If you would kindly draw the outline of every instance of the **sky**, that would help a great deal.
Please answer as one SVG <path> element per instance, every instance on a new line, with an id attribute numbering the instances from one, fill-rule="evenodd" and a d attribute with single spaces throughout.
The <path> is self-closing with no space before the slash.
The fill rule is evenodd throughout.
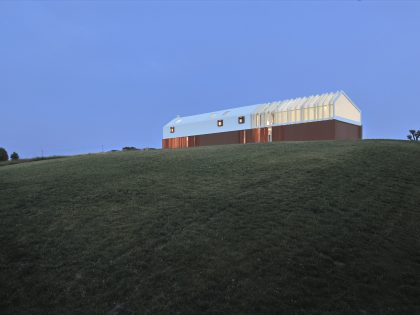
<path id="1" fill-rule="evenodd" d="M 0 0 L 0 146 L 26 157 L 75 154 L 120 149 L 125 146 L 161 148 L 162 126 L 177 115 L 185 116 L 236 107 L 342 90 L 362 109 L 363 138 L 406 139 L 407 129 L 420 129 L 420 1 L 140 1 L 14 1 Z"/>

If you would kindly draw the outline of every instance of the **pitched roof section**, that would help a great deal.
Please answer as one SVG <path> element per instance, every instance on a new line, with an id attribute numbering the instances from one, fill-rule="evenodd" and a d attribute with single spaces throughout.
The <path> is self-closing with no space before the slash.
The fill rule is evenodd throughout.
<path id="1" fill-rule="evenodd" d="M 253 105 L 222 110 L 203 114 L 182 117 L 178 116 L 173 119 L 163 127 L 163 134 L 164 138 L 168 138 L 193 135 L 224 132 L 236 130 L 240 130 L 271 125 L 279 125 L 331 119 L 336 119 L 359 125 L 361 124 L 361 111 L 347 95 L 342 91 L 324 94 Z M 239 116 L 243 116 L 247 117 L 244 124 L 238 125 L 237 120 Z M 219 119 L 224 121 L 223 128 L 219 128 L 216 124 Z M 175 127 L 175 132 L 169 133 L 170 127 Z"/>
<path id="2" fill-rule="evenodd" d="M 290 99 L 276 102 L 266 103 L 258 106 L 254 114 L 270 112 L 277 112 L 291 110 L 307 108 L 312 107 L 323 106 L 333 104 L 338 97 L 342 95 L 343 91 L 339 91 L 334 93 L 327 93 L 319 95 Z"/>
<path id="3" fill-rule="evenodd" d="M 232 117 L 242 116 L 249 115 L 255 112 L 255 109 L 260 105 L 249 105 L 251 106 L 246 106 L 228 109 L 190 116 L 183 116 L 185 117 L 178 116 L 173 119 L 164 126 L 174 126 L 182 124 L 194 124 L 198 122 L 202 122 L 210 120 L 215 120 L 224 119 Z"/>

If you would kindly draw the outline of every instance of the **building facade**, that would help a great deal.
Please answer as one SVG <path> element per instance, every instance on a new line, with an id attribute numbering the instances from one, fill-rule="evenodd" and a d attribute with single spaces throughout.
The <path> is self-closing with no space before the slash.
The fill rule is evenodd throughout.
<path id="1" fill-rule="evenodd" d="M 339 140 L 350 139 L 362 139 L 361 111 L 343 91 L 338 92 L 255 105 L 228 109 L 204 114 L 174 118 L 163 127 L 162 148 L 184 148 L 210 145 L 227 144 L 238 144 L 279 141 Z"/>

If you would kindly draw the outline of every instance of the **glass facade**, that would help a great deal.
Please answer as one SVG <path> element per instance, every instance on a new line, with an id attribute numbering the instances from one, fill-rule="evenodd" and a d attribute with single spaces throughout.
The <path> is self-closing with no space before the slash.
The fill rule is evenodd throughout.
<path id="1" fill-rule="evenodd" d="M 252 115 L 252 119 L 253 125 L 257 127 L 261 127 L 269 125 L 276 125 L 296 123 L 306 122 L 313 121 L 329 119 L 333 118 L 333 104 L 325 105 L 302 108 L 279 110 L 272 112 L 268 110 L 263 112 Z"/>

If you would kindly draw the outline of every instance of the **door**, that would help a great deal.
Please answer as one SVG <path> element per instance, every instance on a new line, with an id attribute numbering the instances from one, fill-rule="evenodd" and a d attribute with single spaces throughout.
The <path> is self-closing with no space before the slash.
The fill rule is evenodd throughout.
<path id="1" fill-rule="evenodd" d="M 268 130 L 268 142 L 272 142 L 272 127 L 269 127 Z"/>

